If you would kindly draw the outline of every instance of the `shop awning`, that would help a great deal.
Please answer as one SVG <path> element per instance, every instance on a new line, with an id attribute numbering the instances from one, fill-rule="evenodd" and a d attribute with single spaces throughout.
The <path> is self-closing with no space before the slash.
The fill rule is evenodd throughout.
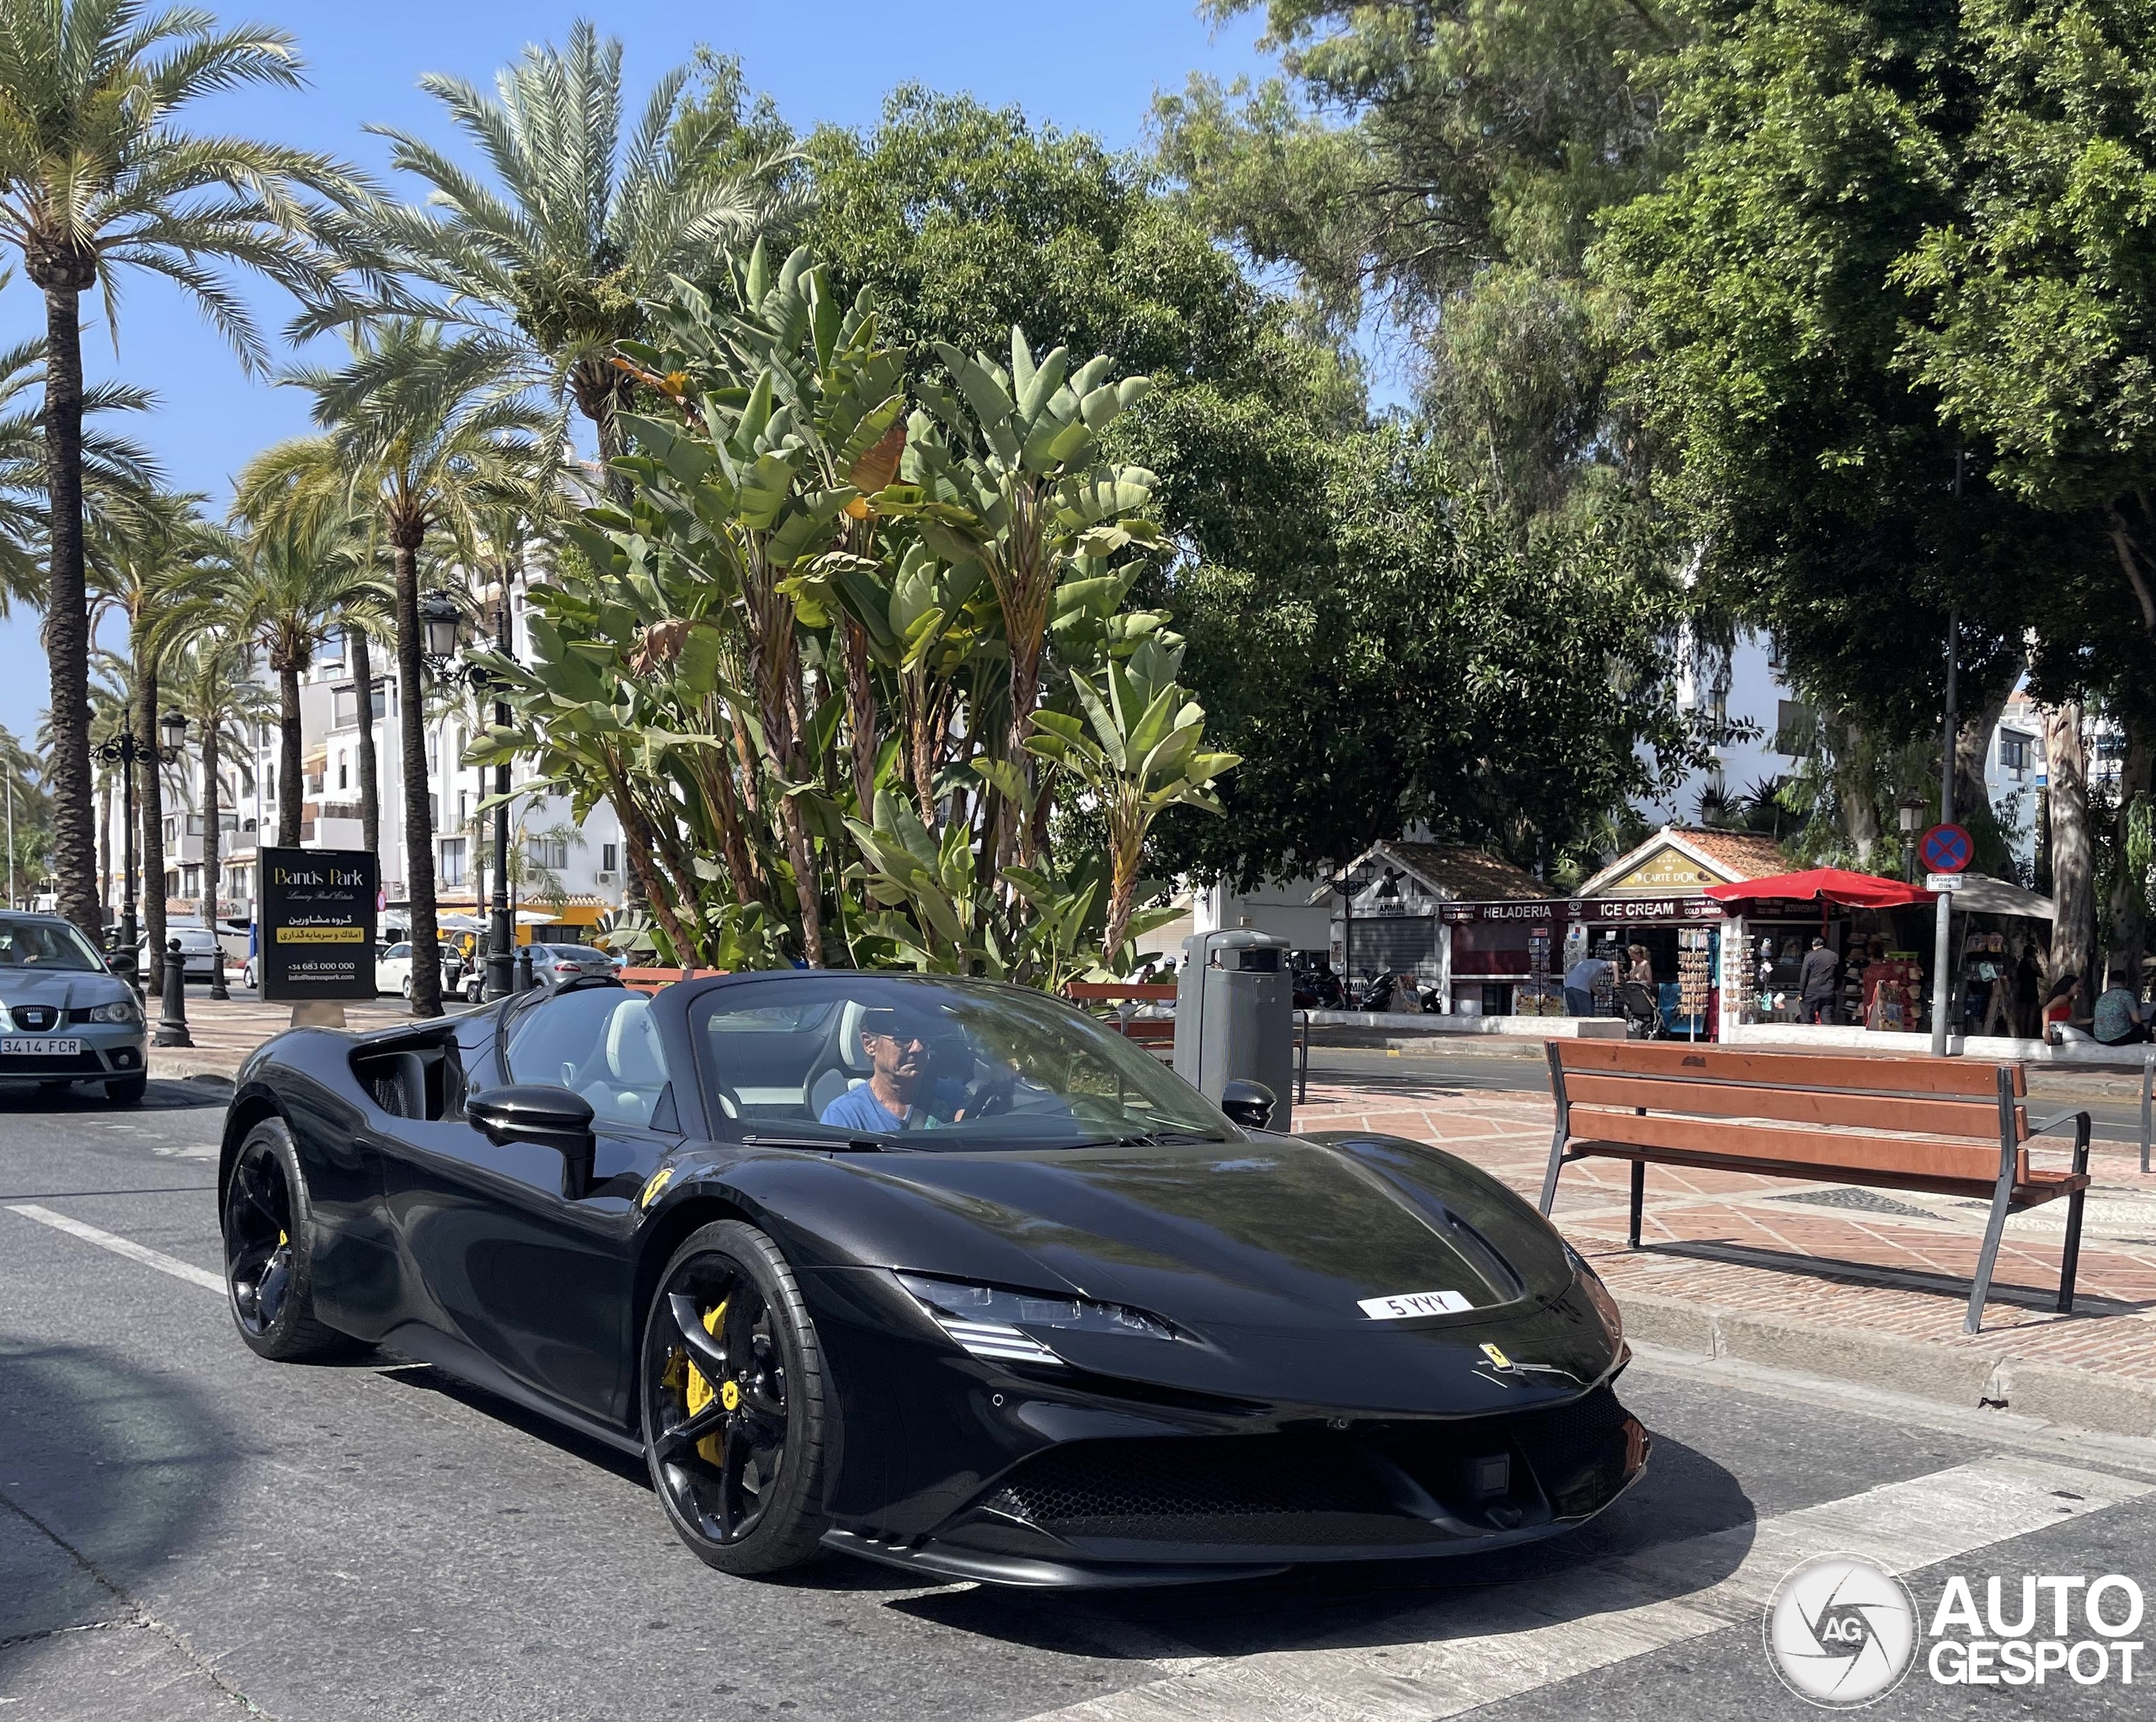
<path id="1" fill-rule="evenodd" d="M 2025 918 L 2048 921 L 2056 920 L 2054 902 L 2011 883 L 1983 875 L 1965 873 L 1961 889 L 1953 894 L 1952 907 L 1956 912 Z"/>
<path id="2" fill-rule="evenodd" d="M 1835 868 L 1817 868 L 1706 887 L 1704 894 L 1726 905 L 1737 906 L 1756 901 L 1812 901 L 1855 907 L 1878 909 L 1931 903 L 1935 893 L 1887 878 Z"/>

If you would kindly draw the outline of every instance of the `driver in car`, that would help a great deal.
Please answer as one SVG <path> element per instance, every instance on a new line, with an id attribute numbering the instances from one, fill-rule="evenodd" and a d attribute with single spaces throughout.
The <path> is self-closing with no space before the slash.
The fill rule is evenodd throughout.
<path id="1" fill-rule="evenodd" d="M 933 1077 L 932 1038 L 937 1024 L 915 1014 L 886 1006 L 865 1010 L 861 1030 L 863 1050 L 872 1066 L 868 1080 L 833 1100 L 824 1110 L 819 1122 L 827 1126 L 873 1133 L 897 1133 L 965 1120 L 968 1096 L 964 1085 L 954 1079 Z"/>

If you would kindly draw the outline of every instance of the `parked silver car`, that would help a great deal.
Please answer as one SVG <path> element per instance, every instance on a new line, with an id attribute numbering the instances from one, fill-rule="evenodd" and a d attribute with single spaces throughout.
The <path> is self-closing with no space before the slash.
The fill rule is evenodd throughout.
<path id="1" fill-rule="evenodd" d="M 168 923 L 167 941 L 179 940 L 187 981 L 207 983 L 213 979 L 221 947 L 214 933 L 208 928 L 195 925 Z M 137 974 L 147 977 L 149 971 L 150 947 L 147 935 L 137 946 Z"/>
<path id="2" fill-rule="evenodd" d="M 147 1085 L 147 1033 L 143 1014 L 132 989 L 112 973 L 97 952 L 71 923 L 57 916 L 0 912 L 0 1080 L 32 1080 L 52 1091 L 83 1081 L 100 1081 L 107 1101 L 118 1106 L 140 1103 Z"/>

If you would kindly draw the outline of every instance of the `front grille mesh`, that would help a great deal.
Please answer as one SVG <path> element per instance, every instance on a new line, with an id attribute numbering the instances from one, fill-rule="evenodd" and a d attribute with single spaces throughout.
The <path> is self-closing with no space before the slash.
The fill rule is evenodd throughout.
<path id="1" fill-rule="evenodd" d="M 1395 1467 L 1449 1507 L 1475 1513 L 1477 1503 L 1462 1490 L 1468 1461 L 1478 1455 L 1518 1452 L 1561 1518 L 1592 1512 L 1614 1497 L 1628 1471 L 1627 1431 L 1637 1428 L 1607 1388 L 1554 1410 L 1448 1424 L 1390 1424 L 1354 1432 L 1096 1441 L 1051 1448 L 1020 1464 L 983 1506 L 1065 1538 L 1105 1538 L 1348 1546 L 1426 1542 L 1437 1533 L 1393 1499 Z"/>

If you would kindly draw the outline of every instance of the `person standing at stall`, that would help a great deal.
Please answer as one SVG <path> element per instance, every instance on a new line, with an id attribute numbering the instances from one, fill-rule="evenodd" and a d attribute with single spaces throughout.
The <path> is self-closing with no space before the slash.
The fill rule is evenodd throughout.
<path id="1" fill-rule="evenodd" d="M 1799 1021 L 1833 1026 L 1838 1021 L 1838 996 L 1840 978 L 1840 961 L 1822 936 L 1814 936 L 1801 966 Z"/>
<path id="2" fill-rule="evenodd" d="M 1611 964 L 1603 957 L 1589 955 L 1584 956 L 1566 972 L 1563 984 L 1567 1015 L 1577 1018 L 1595 1016 L 1595 989 L 1610 974 Z"/>

